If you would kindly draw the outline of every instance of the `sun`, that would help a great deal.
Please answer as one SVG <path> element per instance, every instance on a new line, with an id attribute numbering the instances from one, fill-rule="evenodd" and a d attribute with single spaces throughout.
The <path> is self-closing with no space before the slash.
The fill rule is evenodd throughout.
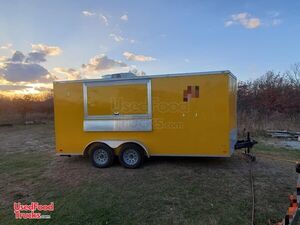
<path id="1" fill-rule="evenodd" d="M 21 97 L 27 95 L 32 95 L 37 97 L 42 96 L 50 92 L 53 88 L 53 84 L 51 83 L 37 83 L 21 82 L 15 83 L 4 81 L 4 82 L 0 80 L 0 95 L 12 98 L 17 97 Z M 9 85 L 11 88 L 11 90 L 7 89 L 1 90 L 1 85 L 5 87 L 5 85 Z"/>
<path id="2" fill-rule="evenodd" d="M 14 94 L 19 95 L 30 95 L 28 94 L 33 95 L 39 94 L 41 93 L 40 91 L 35 89 L 31 87 L 30 88 L 26 88 L 21 90 L 16 90 L 15 89 Z"/>

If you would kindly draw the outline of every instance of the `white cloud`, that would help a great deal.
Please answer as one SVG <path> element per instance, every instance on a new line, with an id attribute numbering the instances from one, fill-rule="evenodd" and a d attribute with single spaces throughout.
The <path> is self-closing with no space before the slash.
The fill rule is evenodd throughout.
<path id="1" fill-rule="evenodd" d="M 111 32 L 110 37 L 113 38 L 116 42 L 120 42 L 124 40 L 124 38 L 122 36 L 112 33 Z"/>
<path id="2" fill-rule="evenodd" d="M 0 62 L 4 62 L 7 61 L 8 58 L 4 56 L 0 56 Z"/>
<path id="3" fill-rule="evenodd" d="M 55 73 L 55 77 L 58 79 L 64 79 L 68 80 L 81 79 L 81 71 L 74 69 L 70 68 L 68 69 L 60 67 L 57 67 L 53 69 L 54 73 Z"/>
<path id="4" fill-rule="evenodd" d="M 187 58 L 186 58 L 183 60 L 187 63 L 189 63 L 191 61 Z"/>
<path id="5" fill-rule="evenodd" d="M 104 26 L 108 26 L 108 18 L 102 14 L 100 14 L 99 17 L 101 21 L 106 25 Z"/>
<path id="6" fill-rule="evenodd" d="M 96 13 L 88 11 L 82 11 L 82 13 L 84 16 L 91 17 L 96 15 Z"/>
<path id="7" fill-rule="evenodd" d="M 41 44 L 32 45 L 33 51 L 26 55 L 19 51 L 15 51 L 11 58 L 1 57 L 0 72 L 1 77 L 5 80 L 11 82 L 26 82 L 33 81 L 48 82 L 52 80 L 52 76 L 47 69 L 39 64 L 46 61 L 46 56 L 57 55 L 61 52 L 60 48 L 53 46 L 49 46 Z"/>
<path id="8" fill-rule="evenodd" d="M 123 55 L 127 60 L 132 61 L 137 61 L 141 62 L 152 61 L 156 60 L 156 59 L 150 56 L 140 55 L 135 54 L 130 52 L 124 52 Z"/>
<path id="9" fill-rule="evenodd" d="M 124 21 L 128 21 L 128 15 L 126 14 L 123 15 L 119 18 Z"/>
<path id="10" fill-rule="evenodd" d="M 98 14 L 94 12 L 88 11 L 82 11 L 82 14 L 87 17 L 93 17 L 98 16 L 101 22 L 102 21 L 106 27 L 107 26 L 109 25 L 108 18 L 108 17 L 102 14 Z"/>
<path id="11" fill-rule="evenodd" d="M 279 13 L 281 12 L 274 10 L 267 12 L 268 15 L 273 18 L 277 17 L 281 14 Z"/>
<path id="12" fill-rule="evenodd" d="M 92 78 L 101 78 L 102 75 L 117 73 L 130 72 L 134 73 L 137 75 L 145 75 L 145 72 L 141 71 L 136 68 L 136 66 L 131 65 L 127 65 L 127 64 L 121 61 L 115 60 L 110 58 L 104 54 L 100 54 L 102 55 L 97 55 L 91 58 L 87 64 L 82 64 L 81 68 L 79 69 L 69 69 L 58 67 L 54 68 L 52 74 L 54 74 L 56 80 L 57 79 L 64 79 L 71 80 L 75 79 Z"/>
<path id="13" fill-rule="evenodd" d="M 268 25 L 274 26 L 278 26 L 278 25 L 282 24 L 282 19 L 279 18 L 279 17 L 281 13 L 279 11 L 273 10 L 272 11 L 268 11 L 267 13 L 269 17 L 267 24 Z"/>
<path id="14" fill-rule="evenodd" d="M 48 92 L 52 90 L 52 87 L 33 87 L 34 90 L 41 92 L 46 92 L 44 91 Z"/>
<path id="15" fill-rule="evenodd" d="M 230 20 L 225 22 L 225 27 L 227 27 L 233 25 L 234 23 L 234 22 Z"/>
<path id="16" fill-rule="evenodd" d="M 107 46 L 100 44 L 99 47 L 100 51 L 104 53 L 108 52 L 109 48 Z"/>
<path id="17" fill-rule="evenodd" d="M 6 84 L 0 84 L 0 91 L 10 91 L 23 90 L 29 88 L 33 88 L 30 86 L 22 85 Z"/>
<path id="18" fill-rule="evenodd" d="M 20 51 L 16 51 L 13 55 L 11 59 L 8 61 L 15 62 L 23 62 L 25 58 L 25 55 L 21 52 Z"/>
<path id="19" fill-rule="evenodd" d="M 89 63 L 85 64 L 82 65 L 82 70 L 83 68 L 84 72 L 91 73 L 97 73 L 101 72 L 102 73 L 114 71 L 122 71 L 126 70 L 127 71 L 129 70 L 129 66 L 123 62 L 108 58 L 106 55 L 102 54 L 94 57 L 89 60 Z"/>
<path id="20" fill-rule="evenodd" d="M 252 18 L 248 20 L 249 21 L 245 23 L 244 26 L 249 29 L 253 29 L 258 27 L 262 24 L 261 23 L 259 18 Z"/>
<path id="21" fill-rule="evenodd" d="M 42 52 L 30 52 L 28 55 L 27 59 L 26 57 L 26 62 L 29 63 L 37 63 L 46 62 L 46 54 Z"/>
<path id="22" fill-rule="evenodd" d="M 27 63 L 17 62 L 7 62 L 4 67 L 0 69 L 0 74 L 3 74 L 5 80 L 12 81 L 10 82 L 29 81 L 36 81 L 41 79 L 45 76 L 49 74 L 49 72 L 43 67 L 38 64 Z"/>
<path id="23" fill-rule="evenodd" d="M 136 66 L 132 65 L 130 70 L 128 71 L 132 73 L 133 73 L 138 76 L 143 76 L 147 74 L 143 71 L 137 69 Z"/>
<path id="24" fill-rule="evenodd" d="M 58 55 L 62 53 L 62 51 L 59 47 L 55 46 L 50 46 L 43 44 L 31 44 L 33 52 L 38 52 L 46 54 L 44 55 L 54 56 Z"/>
<path id="25" fill-rule="evenodd" d="M 277 26 L 281 24 L 282 24 L 282 20 L 280 19 L 274 19 L 273 18 L 272 23 L 273 26 Z"/>
<path id="26" fill-rule="evenodd" d="M 261 27 L 261 21 L 259 18 L 253 17 L 248 13 L 246 12 L 242 12 L 244 13 L 235 14 L 231 15 L 231 19 L 225 22 L 225 27 L 228 27 L 234 25 L 239 24 L 248 29 L 254 29 L 259 27 L 260 25 Z"/>
<path id="27" fill-rule="evenodd" d="M 8 44 L 5 44 L 1 46 L 0 45 L 0 49 L 6 50 L 11 49 L 12 45 L 11 43 L 6 43 Z"/>
<path id="28" fill-rule="evenodd" d="M 130 42 L 132 44 L 134 44 L 136 41 L 133 39 L 131 39 Z"/>
<path id="29" fill-rule="evenodd" d="M 43 44 L 33 44 L 31 45 L 32 49 L 32 52 L 28 53 L 28 54 L 25 58 L 25 56 L 22 52 L 16 51 L 13 56 L 12 59 L 12 61 L 14 61 L 18 60 L 19 62 L 25 60 L 26 63 L 37 63 L 46 62 L 46 56 L 56 56 L 60 54 L 61 54 L 62 50 L 59 47 L 55 46 L 50 46 Z"/>

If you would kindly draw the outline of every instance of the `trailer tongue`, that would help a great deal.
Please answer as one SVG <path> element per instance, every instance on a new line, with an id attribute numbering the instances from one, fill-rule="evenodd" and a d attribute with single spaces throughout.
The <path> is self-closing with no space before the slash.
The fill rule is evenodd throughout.
<path id="1" fill-rule="evenodd" d="M 248 156 L 249 156 L 252 161 L 255 161 L 255 156 L 250 153 L 250 151 L 254 145 L 258 143 L 258 142 L 253 139 L 251 139 L 250 134 L 250 132 L 247 132 L 247 138 L 245 139 L 237 140 L 236 145 L 235 143 L 235 148 L 236 150 L 241 149 L 245 149 L 245 150 L 244 154 Z"/>

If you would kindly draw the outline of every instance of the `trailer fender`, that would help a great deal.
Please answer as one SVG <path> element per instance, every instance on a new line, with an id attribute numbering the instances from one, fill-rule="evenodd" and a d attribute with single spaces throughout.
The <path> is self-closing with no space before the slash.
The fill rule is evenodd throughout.
<path id="1" fill-rule="evenodd" d="M 83 155 L 87 156 L 89 151 L 93 145 L 97 144 L 98 143 L 102 143 L 107 145 L 113 149 L 115 149 L 122 145 L 122 144 L 129 143 L 134 143 L 140 146 L 144 149 L 145 153 L 148 158 L 150 157 L 150 155 L 147 148 L 146 149 L 145 145 L 138 141 L 134 140 L 96 140 L 87 144 L 83 152 Z"/>

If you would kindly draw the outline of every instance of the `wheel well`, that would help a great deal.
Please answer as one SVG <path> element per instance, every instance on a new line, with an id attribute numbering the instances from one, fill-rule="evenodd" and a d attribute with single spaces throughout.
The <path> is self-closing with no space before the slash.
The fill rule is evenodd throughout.
<path id="1" fill-rule="evenodd" d="M 88 157 L 89 157 L 90 151 L 96 146 L 100 144 L 103 144 L 109 147 L 111 147 L 106 144 L 107 143 L 97 141 L 93 142 L 87 145 L 85 149 L 84 148 L 83 156 Z"/>
<path id="2" fill-rule="evenodd" d="M 114 145 L 113 146 L 112 141 L 96 141 L 89 143 L 85 148 L 83 154 L 86 157 L 88 157 L 91 149 L 95 146 L 100 144 L 104 144 L 113 149 L 115 153 L 115 150 L 125 145 L 126 144 L 133 144 L 142 148 L 145 156 L 150 157 L 150 156 L 147 150 L 144 145 L 138 142 L 134 141 L 125 141 L 117 142 L 119 143 Z"/>
<path id="3" fill-rule="evenodd" d="M 121 148 L 125 145 L 129 144 L 138 146 L 139 147 L 142 149 L 145 156 L 149 157 L 149 155 L 147 151 L 144 146 L 143 146 L 140 144 L 135 142 L 131 142 L 129 141 L 130 142 L 125 142 L 119 146 Z"/>

